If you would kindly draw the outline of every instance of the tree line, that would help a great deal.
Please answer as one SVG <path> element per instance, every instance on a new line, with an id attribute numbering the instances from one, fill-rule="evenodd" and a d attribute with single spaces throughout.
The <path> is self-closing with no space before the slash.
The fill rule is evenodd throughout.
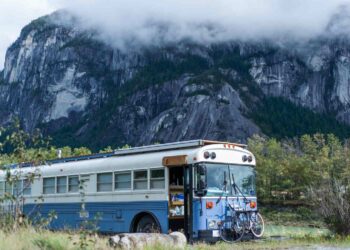
<path id="1" fill-rule="evenodd" d="M 257 162 L 257 191 L 259 200 L 266 204 L 275 203 L 280 204 L 284 204 L 289 201 L 298 204 L 312 207 L 314 211 L 319 213 L 331 230 L 339 234 L 346 235 L 350 235 L 350 141 L 347 139 L 342 141 L 333 134 L 316 134 L 312 135 L 306 135 L 296 138 L 279 141 L 273 138 L 265 138 L 258 136 L 254 136 L 250 138 L 248 144 L 251 151 L 255 154 Z"/>
<path id="2" fill-rule="evenodd" d="M 296 138 L 279 141 L 273 138 L 264 138 L 256 135 L 248 140 L 248 149 L 253 152 L 256 157 L 257 165 L 257 186 L 259 198 L 264 201 L 282 201 L 291 200 L 303 202 L 307 202 L 310 191 L 313 187 L 320 187 L 325 182 L 330 180 L 339 181 L 345 186 L 349 186 L 350 174 L 350 140 L 340 141 L 334 134 L 315 134 L 313 135 L 306 135 Z"/>
<path id="3" fill-rule="evenodd" d="M 60 150 L 60 156 L 64 158 L 69 157 L 79 156 L 92 154 L 92 151 L 86 147 L 79 147 L 73 148 L 69 146 L 66 146 L 58 148 L 51 143 L 51 138 L 43 136 L 40 130 L 38 129 L 30 133 L 23 130 L 18 119 L 16 119 L 6 128 L 0 128 L 0 166 L 3 167 L 15 163 L 32 163 L 35 165 L 39 165 L 49 160 L 56 159 L 58 156 L 58 150 Z M 98 153 L 112 152 L 113 150 L 110 146 L 100 150 Z M 123 148 L 128 146 L 127 144 Z"/>

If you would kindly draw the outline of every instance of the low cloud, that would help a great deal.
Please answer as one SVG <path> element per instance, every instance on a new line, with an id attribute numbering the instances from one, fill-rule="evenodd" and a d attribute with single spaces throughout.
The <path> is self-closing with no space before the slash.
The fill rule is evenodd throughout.
<path id="1" fill-rule="evenodd" d="M 232 40 L 289 39 L 298 41 L 312 38 L 319 35 L 326 34 L 332 35 L 345 32 L 344 27 L 349 31 L 350 23 L 349 18 L 343 18 L 348 16 L 348 8 L 350 1 L 338 0 L 327 1 L 317 0 L 295 0 L 291 1 L 283 0 L 166 0 L 80 0 L 70 1 L 62 0 L 62 5 L 75 15 L 80 17 L 81 28 L 97 30 L 103 39 L 112 44 L 119 47 L 129 47 L 133 45 L 155 45 L 172 42 L 178 42 L 184 39 L 202 43 L 221 42 Z M 333 20 L 335 16 L 341 12 L 341 20 Z"/>
<path id="2" fill-rule="evenodd" d="M 341 34 L 350 34 L 350 21 L 349 12 L 350 0 L 295 0 L 291 1 L 285 0 L 73 0 L 0 0 L 0 70 L 2 66 L 6 49 L 18 36 L 21 28 L 35 18 L 58 9 L 66 9 L 74 15 L 78 16 L 80 28 L 85 29 L 93 29 L 97 31 L 102 39 L 116 47 L 123 48 L 142 45 L 160 45 L 166 43 L 175 43 L 185 39 L 206 44 L 214 42 L 223 42 L 233 40 L 241 40 L 282 39 L 299 41 L 312 38 L 321 35 L 331 36 Z"/>

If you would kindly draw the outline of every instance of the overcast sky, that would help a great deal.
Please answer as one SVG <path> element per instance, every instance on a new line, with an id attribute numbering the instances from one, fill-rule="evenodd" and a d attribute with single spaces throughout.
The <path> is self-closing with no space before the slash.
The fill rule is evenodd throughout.
<path id="1" fill-rule="evenodd" d="M 190 39 L 199 42 L 225 41 L 235 39 L 250 39 L 273 38 L 287 36 L 296 39 L 306 39 L 320 34 L 324 31 L 333 15 L 349 6 L 350 0 L 0 0 L 0 69 L 3 68 L 6 49 L 19 35 L 21 28 L 34 19 L 64 7 L 80 17 L 82 28 L 94 28 L 99 30 L 102 38 L 118 47 L 129 46 L 133 43 L 145 45 L 166 42 L 176 42 L 182 39 Z M 350 16 L 340 26 L 333 29 L 337 32 L 344 32 L 350 35 Z"/>
<path id="2" fill-rule="evenodd" d="M 40 16 L 47 14 L 51 12 L 58 7 L 49 0 L 0 0 L 0 69 L 2 69 L 5 57 L 6 50 L 16 39 L 19 35 L 21 28 L 27 24 L 32 20 Z"/>

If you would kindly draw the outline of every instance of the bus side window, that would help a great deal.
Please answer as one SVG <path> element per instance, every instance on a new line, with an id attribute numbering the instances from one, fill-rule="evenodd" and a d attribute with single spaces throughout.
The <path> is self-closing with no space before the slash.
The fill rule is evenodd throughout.
<path id="1" fill-rule="evenodd" d="M 116 172 L 115 175 L 115 190 L 130 190 L 131 188 L 131 171 L 126 171 L 128 172 Z"/>
<path id="2" fill-rule="evenodd" d="M 151 176 L 150 183 L 151 189 L 164 189 L 165 187 L 165 178 L 164 169 L 151 169 Z"/>
<path id="3" fill-rule="evenodd" d="M 97 174 L 97 191 L 100 192 L 112 191 L 113 185 L 113 177 L 112 173 L 99 173 L 101 174 Z"/>
<path id="4" fill-rule="evenodd" d="M 4 194 L 5 189 L 4 184 L 6 182 L 2 181 L 0 183 L 0 196 L 3 196 Z"/>
<path id="5" fill-rule="evenodd" d="M 59 176 L 61 177 L 57 177 L 56 183 L 57 182 L 56 192 L 59 193 L 66 193 L 67 191 L 67 176 Z"/>
<path id="6" fill-rule="evenodd" d="M 10 184 L 7 180 L 5 183 L 5 192 L 9 194 L 12 194 L 12 184 Z"/>
<path id="7" fill-rule="evenodd" d="M 73 193 L 79 192 L 79 177 L 77 176 L 69 176 L 68 179 L 68 192 Z"/>
<path id="8" fill-rule="evenodd" d="M 23 195 L 31 195 L 31 190 L 32 182 L 28 179 L 24 179 L 23 182 Z"/>
<path id="9" fill-rule="evenodd" d="M 16 197 L 20 195 L 22 191 L 23 187 L 22 186 L 22 180 L 16 180 L 18 181 L 14 181 L 13 184 L 13 190 L 12 194 Z"/>
<path id="10" fill-rule="evenodd" d="M 139 171 L 134 171 L 134 189 L 137 190 L 148 189 L 148 171 L 146 170 L 137 170 Z"/>
<path id="11" fill-rule="evenodd" d="M 50 177 L 48 178 L 43 178 L 43 193 L 46 194 L 54 194 L 55 192 L 55 177 Z"/>

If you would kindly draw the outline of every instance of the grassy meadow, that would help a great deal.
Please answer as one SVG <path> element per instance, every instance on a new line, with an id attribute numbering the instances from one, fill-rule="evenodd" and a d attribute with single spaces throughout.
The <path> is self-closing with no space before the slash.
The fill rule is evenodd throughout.
<path id="1" fill-rule="evenodd" d="M 350 237 L 344 238 L 332 235 L 331 232 L 324 227 L 322 222 L 315 218 L 310 218 L 307 209 L 303 212 L 292 209 L 281 211 L 269 209 L 262 209 L 266 224 L 265 234 L 263 239 L 236 243 L 234 245 L 221 242 L 211 245 L 203 243 L 198 243 L 185 247 L 189 250 L 211 250 L 246 249 L 320 249 L 324 248 L 331 249 L 350 249 Z M 9 231 L 0 230 L 0 250 L 11 250 L 40 249 L 50 250 L 81 249 L 112 249 L 108 244 L 108 236 L 98 235 L 93 235 L 87 236 L 81 233 L 65 231 L 63 232 L 54 232 L 42 229 L 35 229 L 32 227 L 26 227 L 13 231 Z M 167 249 L 166 246 L 157 245 L 146 247 L 150 250 Z"/>
<path id="2" fill-rule="evenodd" d="M 186 246 L 188 250 L 195 250 L 206 249 L 210 250 L 241 249 L 292 249 L 296 248 L 303 249 L 312 249 L 323 246 L 324 247 L 350 248 L 350 238 L 342 238 L 330 236 L 328 230 L 304 227 L 280 226 L 268 225 L 266 229 L 266 234 L 264 239 L 252 241 L 236 243 L 234 245 L 220 242 L 213 245 L 202 243 L 198 243 Z M 0 250 L 13 250 L 42 249 L 49 250 L 82 249 L 113 249 L 108 246 L 108 236 L 89 236 L 85 242 L 87 245 L 81 246 L 81 235 L 71 232 L 53 232 L 46 230 L 35 230 L 32 228 L 23 228 L 13 232 L 8 232 L 0 231 Z M 148 246 L 148 250 L 166 249 L 166 246 Z"/>

